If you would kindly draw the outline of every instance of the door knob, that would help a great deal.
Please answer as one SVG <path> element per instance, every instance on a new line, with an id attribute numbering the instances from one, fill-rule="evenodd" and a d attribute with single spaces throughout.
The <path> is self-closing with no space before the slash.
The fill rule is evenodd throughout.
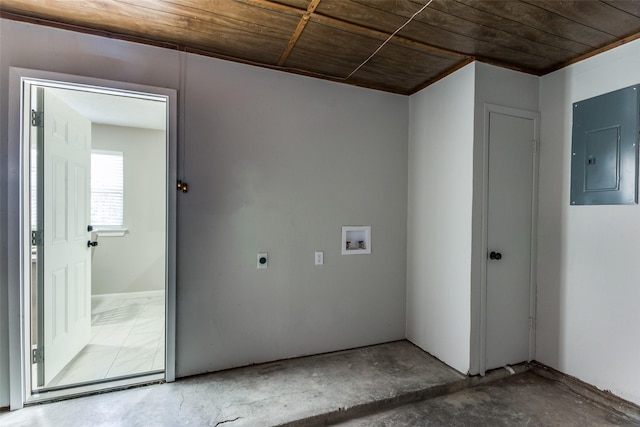
<path id="1" fill-rule="evenodd" d="M 98 246 L 98 242 L 97 241 L 93 241 L 89 240 L 87 243 L 87 246 L 90 247 L 94 247 Z"/>
<path id="2" fill-rule="evenodd" d="M 491 251 L 489 255 L 489 258 L 492 260 L 499 260 L 502 258 L 502 254 L 499 252 Z"/>

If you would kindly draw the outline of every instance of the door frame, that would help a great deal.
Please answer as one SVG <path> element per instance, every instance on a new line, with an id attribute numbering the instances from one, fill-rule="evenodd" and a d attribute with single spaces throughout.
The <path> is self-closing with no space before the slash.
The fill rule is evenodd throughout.
<path id="1" fill-rule="evenodd" d="M 25 326 L 31 315 L 30 300 L 26 291 L 30 275 L 30 237 L 29 222 L 24 220 L 29 210 L 29 165 L 30 159 L 29 126 L 22 120 L 23 114 L 29 114 L 30 100 L 25 95 L 25 87 L 39 82 L 54 86 L 57 81 L 66 86 L 76 86 L 96 90 L 131 92 L 165 98 L 167 103 L 166 133 L 167 163 L 166 201 L 167 205 L 166 227 L 165 292 L 165 319 L 166 355 L 164 381 L 171 382 L 175 380 L 176 268 L 176 193 L 174 184 L 177 180 L 177 91 L 172 89 L 29 69 L 10 67 L 9 90 L 8 205 L 8 248 L 20 248 L 8 251 L 9 362 L 9 386 L 10 410 L 19 409 L 27 403 L 51 399 L 57 396 L 35 398 L 32 394 L 31 387 L 29 330 Z M 85 394 L 97 391 L 95 387 L 80 387 L 76 394 Z M 113 381 L 113 388 L 123 386 L 123 382 Z"/>
<path id="2" fill-rule="evenodd" d="M 487 262 L 488 240 L 489 155 L 490 119 L 491 112 L 525 119 L 534 120 L 534 138 L 532 142 L 533 159 L 532 200 L 530 263 L 529 292 L 529 316 L 530 320 L 529 337 L 529 361 L 535 360 L 536 332 L 536 327 L 537 251 L 538 186 L 540 140 L 539 142 L 540 126 L 540 113 L 536 112 L 493 104 L 484 103 L 484 127 L 482 152 L 483 157 L 482 162 L 483 173 L 482 180 L 482 232 L 481 237 L 482 259 L 480 265 L 480 293 L 479 362 L 478 366 L 480 375 L 484 376 L 486 372 L 487 302 Z"/>

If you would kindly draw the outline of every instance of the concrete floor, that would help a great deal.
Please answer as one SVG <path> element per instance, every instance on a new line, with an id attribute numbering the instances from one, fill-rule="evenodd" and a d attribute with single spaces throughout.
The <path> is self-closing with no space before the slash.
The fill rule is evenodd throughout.
<path id="1" fill-rule="evenodd" d="M 616 400 L 601 400 L 599 395 L 578 394 L 558 379 L 547 379 L 550 373 L 533 370 L 511 376 L 507 370 L 500 369 L 482 378 L 466 378 L 406 341 L 401 341 L 371 347 L 260 365 L 183 379 L 169 384 L 160 384 L 28 407 L 18 411 L 0 414 L 0 425 L 4 427 L 23 426 L 219 426 L 230 427 L 253 426 L 313 426 L 342 424 L 348 426 L 510 425 L 620 425 L 640 425 L 640 413 L 635 406 Z M 515 369 L 521 373 L 525 368 L 521 365 Z"/>
<path id="2" fill-rule="evenodd" d="M 337 425 L 347 427 L 418 426 L 422 427 L 437 426 L 558 426 L 569 427 L 600 426 L 640 426 L 640 419 L 606 404 L 588 399 L 560 382 L 542 377 L 533 371 L 527 371 L 490 383 L 416 403 L 342 423 Z"/>

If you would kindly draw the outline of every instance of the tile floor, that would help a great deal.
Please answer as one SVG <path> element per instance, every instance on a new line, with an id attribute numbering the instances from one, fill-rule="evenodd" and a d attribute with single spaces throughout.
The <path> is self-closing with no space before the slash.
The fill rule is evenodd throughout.
<path id="1" fill-rule="evenodd" d="M 155 294 L 148 297 L 137 294 L 133 297 L 111 296 L 100 296 L 92 298 L 92 337 L 90 343 L 45 387 L 49 388 L 96 381 L 105 379 L 164 370 L 165 330 L 164 312 L 165 308 L 164 296 Z"/>

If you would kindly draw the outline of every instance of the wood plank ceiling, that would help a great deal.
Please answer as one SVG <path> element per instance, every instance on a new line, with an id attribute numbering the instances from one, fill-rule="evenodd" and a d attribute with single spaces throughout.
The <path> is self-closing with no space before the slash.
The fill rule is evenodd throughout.
<path id="1" fill-rule="evenodd" d="M 6 19 L 20 20 L 177 49 L 402 94 L 412 94 L 474 60 L 481 61 L 537 75 L 542 75 L 592 55 L 640 37 L 640 0 L 634 0 L 425 0 L 51 0 L 0 0 L 0 15 Z"/>

